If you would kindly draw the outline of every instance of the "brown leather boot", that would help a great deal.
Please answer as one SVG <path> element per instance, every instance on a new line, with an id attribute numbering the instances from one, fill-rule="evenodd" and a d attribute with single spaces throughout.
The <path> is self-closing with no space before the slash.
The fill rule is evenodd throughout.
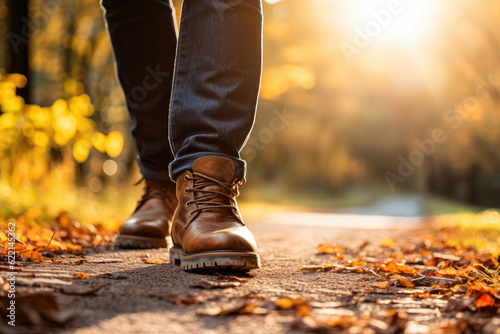
<path id="1" fill-rule="evenodd" d="M 177 178 L 177 196 L 179 203 L 172 220 L 172 238 L 174 246 L 170 250 L 170 262 L 180 266 L 185 270 L 218 269 L 249 270 L 261 268 L 259 256 L 256 252 L 256 243 L 254 237 L 244 224 L 235 200 L 239 193 L 238 187 L 244 185 L 244 180 L 235 179 L 235 167 L 231 158 L 210 156 L 197 159 L 193 166 L 193 172 L 186 171 Z"/>
<path id="2" fill-rule="evenodd" d="M 166 238 L 169 234 L 169 224 L 178 202 L 175 193 L 175 183 L 171 182 L 158 182 L 145 179 L 145 184 L 144 193 L 133 214 L 120 227 L 118 236 L 114 244 L 120 248 L 162 248 L 167 247 L 167 243 Z"/>

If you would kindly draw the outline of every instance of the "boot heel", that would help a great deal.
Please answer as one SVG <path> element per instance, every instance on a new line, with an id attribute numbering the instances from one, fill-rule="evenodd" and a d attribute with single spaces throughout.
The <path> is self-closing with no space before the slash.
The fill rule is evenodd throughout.
<path id="1" fill-rule="evenodd" d="M 181 261 L 181 254 L 178 249 L 175 248 L 177 247 L 172 247 L 171 249 L 170 247 L 169 253 L 170 263 L 175 265 L 180 266 L 182 262 Z"/>

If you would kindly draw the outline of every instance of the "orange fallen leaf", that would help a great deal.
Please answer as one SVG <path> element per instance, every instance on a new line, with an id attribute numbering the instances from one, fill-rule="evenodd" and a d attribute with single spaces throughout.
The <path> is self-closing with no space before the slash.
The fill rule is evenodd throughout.
<path id="1" fill-rule="evenodd" d="M 447 268 L 439 270 L 435 272 L 434 273 L 435 276 L 440 277 L 456 278 L 458 276 L 467 276 L 465 273 L 452 267 L 447 267 Z"/>
<path id="2" fill-rule="evenodd" d="M 389 288 L 390 284 L 389 282 L 385 281 L 383 282 L 381 282 L 373 283 L 372 286 L 375 287 L 383 289 L 385 289 Z"/>
<path id="3" fill-rule="evenodd" d="M 317 253 L 320 254 L 334 254 L 343 253 L 345 252 L 343 248 L 333 246 L 326 244 L 320 244 L 317 249 Z"/>
<path id="4" fill-rule="evenodd" d="M 401 260 L 405 257 L 404 256 L 403 252 L 400 251 L 392 255 L 392 257 L 397 258 L 395 259 Z"/>
<path id="5" fill-rule="evenodd" d="M 309 312 L 310 307 L 308 301 L 301 299 L 279 298 L 281 299 L 279 299 L 275 301 L 275 305 L 282 309 L 290 309 L 294 308 L 295 309 L 295 313 L 300 316 L 306 316 Z"/>
<path id="6" fill-rule="evenodd" d="M 480 308 L 487 307 L 496 306 L 494 298 L 492 298 L 489 294 L 485 293 L 475 301 L 475 303 L 476 307 Z"/>
<path id="7" fill-rule="evenodd" d="M 413 274 L 417 273 L 417 270 L 406 266 L 397 264 L 396 260 L 392 260 L 391 262 L 385 265 L 382 269 L 387 272 L 390 272 L 398 274 L 404 273 L 405 274 Z"/>
<path id="8" fill-rule="evenodd" d="M 302 299 L 301 299 L 281 298 L 275 301 L 275 305 L 279 307 L 279 308 L 286 309 L 292 308 L 294 306 L 300 304 L 306 303 L 308 302 Z"/>
<path id="9" fill-rule="evenodd" d="M 488 286 L 485 282 L 481 282 L 477 281 L 470 285 L 466 293 L 466 296 L 471 296 L 473 293 L 478 292 L 489 293 L 494 296 L 498 296 L 499 292 L 498 289 L 493 288 Z"/>
<path id="10" fill-rule="evenodd" d="M 401 278 L 400 279 L 399 277 L 398 282 L 401 284 L 409 288 L 411 288 L 415 287 L 415 283 L 414 285 L 412 281 L 407 278 L 403 277 Z"/>
<path id="11" fill-rule="evenodd" d="M 421 299 L 431 298 L 431 294 L 427 291 L 423 292 L 415 292 L 410 295 L 411 298 L 423 298 Z"/>
<path id="12" fill-rule="evenodd" d="M 295 312 L 297 315 L 301 316 L 305 316 L 309 314 L 310 307 L 308 303 L 306 303 L 308 302 L 297 305 Z"/>
<path id="13" fill-rule="evenodd" d="M 85 274 L 81 272 L 79 272 L 76 276 L 77 278 L 88 279 L 89 279 L 89 275 Z"/>
<path id="14" fill-rule="evenodd" d="M 328 324 L 332 327 L 348 328 L 353 326 L 356 320 L 356 318 L 351 316 L 333 316 L 333 317 L 329 319 Z"/>
<path id="15" fill-rule="evenodd" d="M 397 244 L 395 240 L 391 238 L 385 238 L 381 240 L 380 246 L 386 248 L 394 248 Z"/>
<path id="16" fill-rule="evenodd" d="M 247 314 L 252 314 L 255 308 L 255 303 L 249 303 L 239 308 L 228 310 L 223 311 L 219 314 L 222 315 L 227 315 L 236 314 L 240 315 Z"/>
<path id="17" fill-rule="evenodd" d="M 355 260 L 347 260 L 342 262 L 343 265 L 350 267 L 363 266 L 367 264 L 367 262 L 360 259 L 360 257 L 359 257 Z"/>
<path id="18" fill-rule="evenodd" d="M 42 258 L 41 254 L 34 250 L 29 249 L 24 245 L 20 243 L 9 244 L 8 240 L 6 240 L 2 245 L 2 253 L 4 254 L 8 254 L 8 252 L 12 250 L 12 249 L 18 253 L 31 260 L 37 262 L 43 262 L 43 258 Z"/>
<path id="19" fill-rule="evenodd" d="M 383 267 L 383 270 L 389 272 L 400 274 L 402 272 L 399 269 L 398 265 L 397 265 L 396 261 L 392 260 L 394 261 L 392 261 Z"/>
<path id="20" fill-rule="evenodd" d="M 294 303 L 295 302 L 291 299 L 287 298 L 281 298 L 276 301 L 275 300 L 275 304 L 279 307 L 283 309 L 287 309 L 293 307 Z"/>
<path id="21" fill-rule="evenodd" d="M 145 259 L 143 259 L 143 263 L 144 262 L 148 264 L 163 264 L 168 263 L 168 261 L 162 260 Z"/>

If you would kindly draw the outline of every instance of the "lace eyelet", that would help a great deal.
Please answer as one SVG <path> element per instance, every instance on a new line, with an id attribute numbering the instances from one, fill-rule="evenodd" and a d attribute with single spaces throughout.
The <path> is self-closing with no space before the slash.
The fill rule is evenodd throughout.
<path id="1" fill-rule="evenodd" d="M 192 216 L 193 212 L 194 211 L 189 212 L 188 216 L 189 215 L 190 216 Z"/>
<path id="2" fill-rule="evenodd" d="M 185 194 L 189 194 L 188 193 L 190 189 L 191 188 L 185 188 L 184 191 Z"/>
<path id="3" fill-rule="evenodd" d="M 184 181 L 188 181 L 189 180 L 189 176 L 187 175 L 185 175 L 184 180 Z"/>
<path id="4" fill-rule="evenodd" d="M 185 206 L 188 207 L 190 206 L 191 202 L 186 202 Z"/>

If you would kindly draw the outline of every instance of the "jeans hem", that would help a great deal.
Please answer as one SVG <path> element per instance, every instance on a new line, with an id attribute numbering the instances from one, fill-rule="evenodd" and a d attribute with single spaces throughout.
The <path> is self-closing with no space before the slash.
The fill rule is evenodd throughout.
<path id="1" fill-rule="evenodd" d="M 196 160 L 203 157 L 212 156 L 226 157 L 232 159 L 235 166 L 235 178 L 242 179 L 246 177 L 247 163 L 243 160 L 235 157 L 220 153 L 206 152 L 200 152 L 202 153 L 191 154 L 181 158 L 176 158 L 169 166 L 169 174 L 171 179 L 175 182 L 177 181 L 177 177 L 185 171 L 188 170 L 192 172 L 193 165 Z"/>
<path id="2" fill-rule="evenodd" d="M 162 170 L 156 170 L 148 168 L 143 165 L 139 158 L 138 162 L 141 174 L 142 174 L 144 178 L 149 180 L 161 182 L 170 182 L 172 181 L 170 177 L 168 169 Z"/>

